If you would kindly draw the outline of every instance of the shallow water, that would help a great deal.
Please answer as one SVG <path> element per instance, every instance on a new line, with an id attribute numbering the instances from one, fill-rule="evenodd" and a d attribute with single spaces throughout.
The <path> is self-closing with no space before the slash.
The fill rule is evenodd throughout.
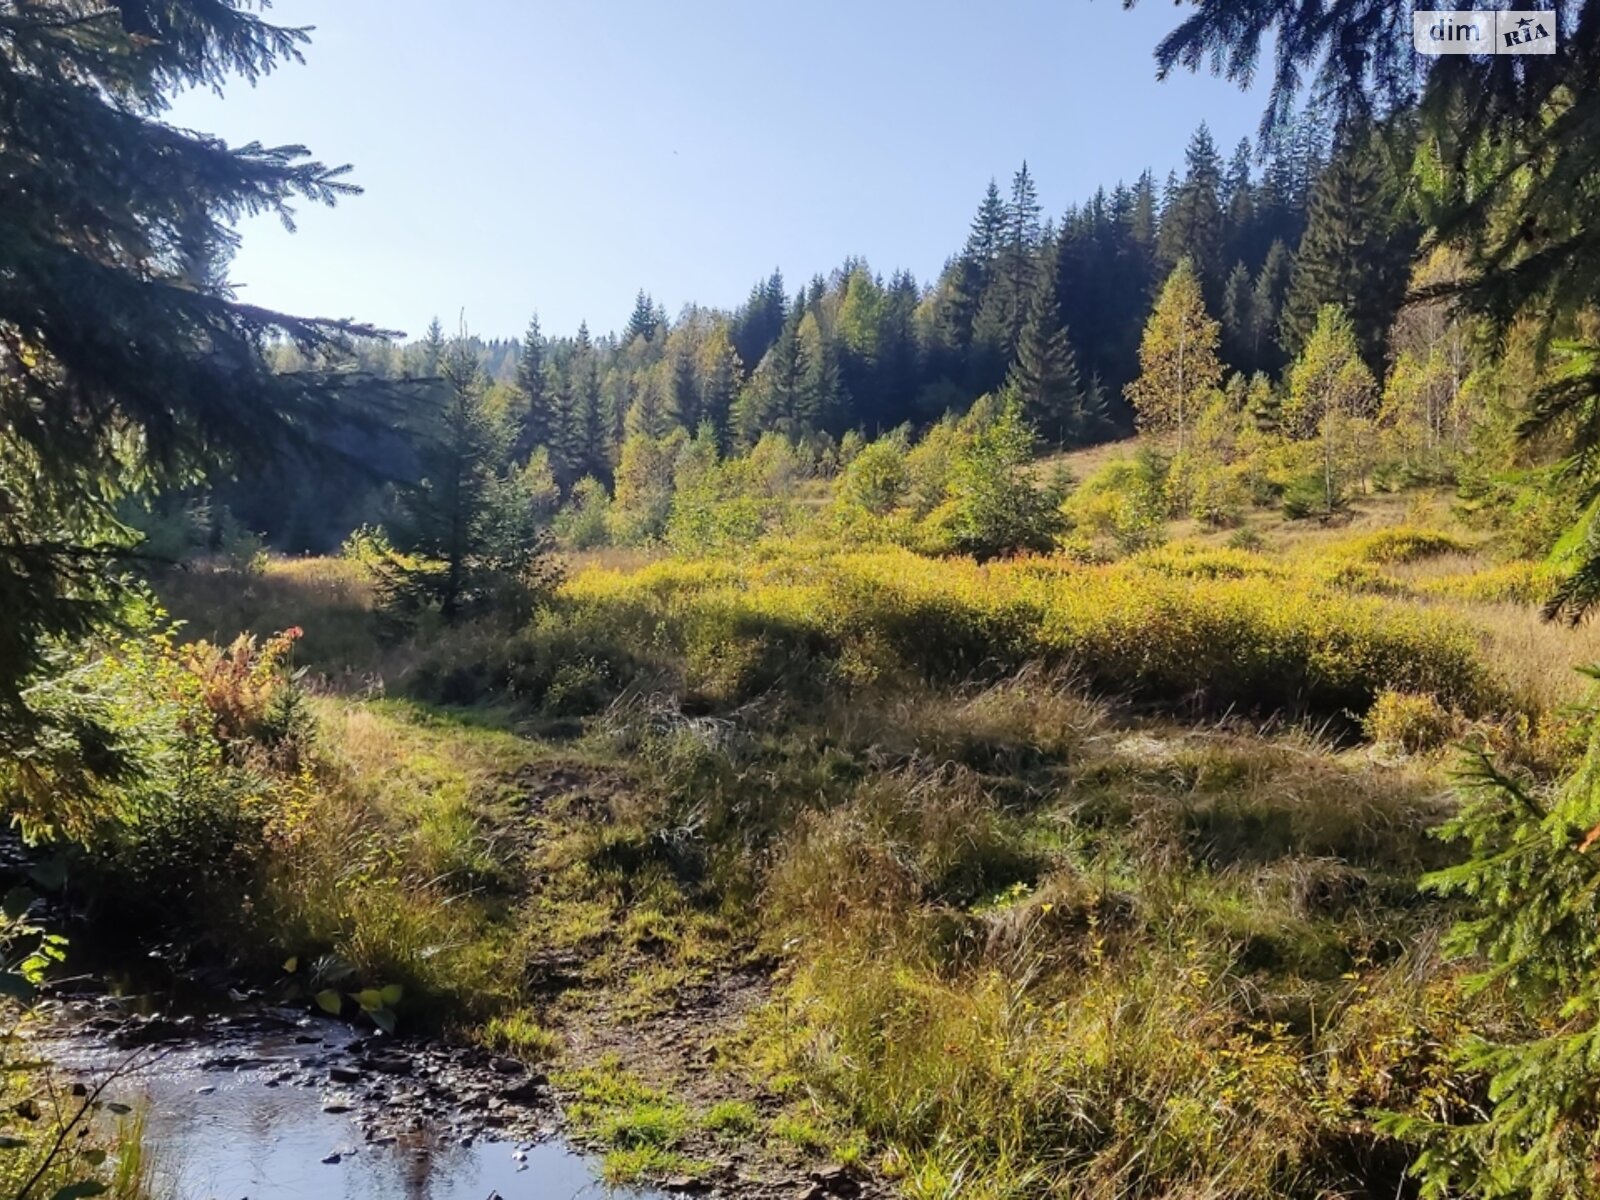
<path id="1" fill-rule="evenodd" d="M 604 1196 L 642 1200 L 657 1193 L 606 1187 L 597 1180 L 594 1163 L 555 1138 L 515 1141 L 463 1135 L 449 1111 L 408 1113 L 403 1130 L 372 1142 L 358 1119 L 373 1120 L 371 1106 L 347 1113 L 324 1111 L 325 1104 L 339 1099 L 304 1069 L 308 1058 L 338 1053 L 352 1035 L 334 1022 L 311 1021 L 300 1030 L 240 1033 L 219 1044 L 211 1039 L 128 1052 L 91 1035 L 53 1033 L 39 1039 L 38 1048 L 62 1070 L 92 1084 L 119 1070 L 103 1098 L 135 1106 L 145 1114 L 146 1140 L 160 1190 L 178 1200 L 444 1200 L 560 1200 Z M 410 1087 L 403 1079 L 394 1084 L 397 1093 Z"/>

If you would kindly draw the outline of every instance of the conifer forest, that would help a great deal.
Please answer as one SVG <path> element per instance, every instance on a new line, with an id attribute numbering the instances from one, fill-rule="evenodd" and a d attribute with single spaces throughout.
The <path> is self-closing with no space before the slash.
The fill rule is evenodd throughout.
<path id="1" fill-rule="evenodd" d="M 1047 199 L 1037 177 L 1061 142 L 970 181 L 970 215 L 925 277 L 842 244 L 831 270 L 782 260 L 788 241 L 749 204 L 775 262 L 743 290 L 668 307 L 669 278 L 567 326 L 569 280 L 529 278 L 521 330 L 490 328 L 441 283 L 424 329 L 290 315 L 234 276 L 261 216 L 359 223 L 408 200 L 298 146 L 234 141 L 187 127 L 194 92 L 225 106 L 267 78 L 317 70 L 317 37 L 258 0 L 0 0 L 0 1063 L 0 1200 L 642 1197 L 1173 1200 L 1549 1200 L 1600 1196 L 1600 31 L 1600 0 L 1553 0 L 1496 52 L 1423 52 L 1430 14 L 1371 0 L 1179 0 L 1142 56 L 1141 103 L 1167 104 L 1161 81 L 1206 76 L 1253 102 L 1260 125 L 1235 146 L 1202 111 L 1169 159 Z M 978 93 L 986 71 L 953 46 L 939 86 Z M 1098 14 L 1133 40 L 1150 4 Z M 683 24 L 716 38 L 711 6 L 690 0 Z M 430 146 L 407 171 L 446 172 L 451 147 Z M 609 236 L 599 221 L 559 235 L 587 247 Z M 1519 15 L 1475 8 L 1447 32 Z M 917 204 L 861 190 L 855 205 Z"/>

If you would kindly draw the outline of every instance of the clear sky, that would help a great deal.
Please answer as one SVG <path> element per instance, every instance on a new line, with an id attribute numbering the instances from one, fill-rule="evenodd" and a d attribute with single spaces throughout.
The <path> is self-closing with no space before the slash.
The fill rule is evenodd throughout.
<path id="1" fill-rule="evenodd" d="M 298 234 L 287 235 L 273 218 L 248 222 L 232 274 L 247 300 L 307 315 L 356 318 L 417 335 L 435 312 L 452 328 L 458 313 L 482 336 L 516 336 L 536 309 L 547 333 L 571 333 L 584 318 L 597 333 L 621 327 L 641 286 L 674 313 L 688 300 L 730 308 L 776 265 L 792 287 L 856 254 L 884 273 L 904 266 L 926 281 L 958 247 L 991 175 L 1003 185 L 1026 157 L 1049 215 L 1150 165 L 1163 178 L 1203 118 L 1225 154 L 1241 136 L 1253 136 L 1265 98 L 1204 74 L 1155 82 L 1151 50 L 1182 12 L 1155 0 L 1127 13 L 1113 0 L 807 0 L 799 5 L 750 0 L 279 0 L 269 15 L 279 23 L 316 25 L 306 60 L 259 83 L 181 97 L 170 120 L 238 142 L 305 143 L 326 163 L 351 163 L 365 194 L 327 210 L 301 205 Z"/>

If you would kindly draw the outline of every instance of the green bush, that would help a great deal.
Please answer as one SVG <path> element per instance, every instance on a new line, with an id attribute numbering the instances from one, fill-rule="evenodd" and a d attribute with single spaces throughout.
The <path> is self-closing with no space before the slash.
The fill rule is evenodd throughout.
<path id="1" fill-rule="evenodd" d="M 1121 459 L 1107 463 L 1078 486 L 1065 500 L 1062 510 L 1076 533 L 1089 539 L 1108 539 L 1119 553 L 1129 554 L 1158 545 L 1165 539 L 1169 514 L 1166 462 L 1158 455 L 1147 453 L 1135 458 Z"/>
<path id="2" fill-rule="evenodd" d="M 610 519 L 611 501 L 604 485 L 592 477 L 585 476 L 574 485 L 568 504 L 558 513 L 552 527 L 558 538 L 573 549 L 592 549 L 608 544 L 610 533 Z"/>
<path id="3" fill-rule="evenodd" d="M 910 492 L 911 480 L 907 465 L 907 446 L 903 436 L 892 434 L 867 444 L 855 454 L 840 480 L 837 497 L 839 503 L 847 509 L 859 510 L 872 517 L 884 517 L 900 506 Z"/>
<path id="4" fill-rule="evenodd" d="M 45 756 L 0 768 L 0 780 L 13 795 L 13 813 L 30 836 L 72 844 L 105 894 L 169 922 L 192 916 L 220 897 L 230 896 L 263 849 L 267 831 L 307 785 L 301 759 L 309 734 L 284 694 L 292 689 L 285 664 L 296 630 L 262 645 L 243 637 L 225 650 L 202 643 L 182 648 L 154 613 L 133 633 L 110 645 L 82 644 L 53 676 L 31 689 L 30 701 L 50 723 Z"/>
<path id="5" fill-rule="evenodd" d="M 1284 516 L 1292 520 L 1316 519 L 1329 520 L 1347 507 L 1346 497 L 1341 493 L 1335 495 L 1330 506 L 1324 476 L 1320 473 L 1298 474 L 1289 480 L 1281 495 L 1281 506 Z"/>
<path id="6" fill-rule="evenodd" d="M 1020 405 L 1013 401 L 1005 403 L 996 419 L 977 431 L 957 453 L 952 468 L 949 497 L 953 503 L 952 534 L 957 549 L 983 560 L 1021 551 L 1040 551 L 1052 548 L 1064 525 L 1059 509 L 1061 495 L 1050 488 L 1042 488 L 1023 470 L 1031 460 L 1035 434 L 1022 418 Z"/>

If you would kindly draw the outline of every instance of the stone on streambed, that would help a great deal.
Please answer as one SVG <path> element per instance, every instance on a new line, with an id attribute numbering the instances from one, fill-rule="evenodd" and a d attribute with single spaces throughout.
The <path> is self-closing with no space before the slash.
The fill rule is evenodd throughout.
<path id="1" fill-rule="evenodd" d="M 663 1185 L 664 1190 L 671 1193 L 688 1194 L 702 1194 L 712 1190 L 712 1185 L 707 1181 L 696 1176 L 682 1175 L 669 1178 Z"/>
<path id="2" fill-rule="evenodd" d="M 860 1182 L 848 1168 L 836 1164 L 810 1172 L 808 1176 L 813 1186 L 804 1194 L 816 1200 L 824 1196 L 839 1197 L 856 1197 L 862 1192 Z"/>
<path id="3" fill-rule="evenodd" d="M 540 1103 L 545 1097 L 547 1078 L 541 1074 L 536 1074 L 510 1084 L 501 1090 L 498 1098 L 502 1101 L 518 1105 L 528 1106 Z"/>
<path id="4" fill-rule="evenodd" d="M 360 1067 L 377 1073 L 391 1075 L 409 1075 L 413 1073 L 414 1063 L 412 1059 L 402 1054 L 372 1054 L 364 1056 L 358 1061 Z"/>

